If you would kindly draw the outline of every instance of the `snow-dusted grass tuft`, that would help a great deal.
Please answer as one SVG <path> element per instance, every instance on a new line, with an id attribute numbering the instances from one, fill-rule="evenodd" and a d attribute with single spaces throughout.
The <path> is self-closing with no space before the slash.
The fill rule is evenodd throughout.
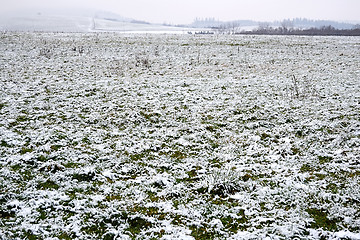
<path id="1" fill-rule="evenodd" d="M 359 239 L 360 223 L 360 102 L 359 39 L 354 37 L 226 36 L 154 35 L 124 35 L 112 33 L 30 33 L 0 32 L 0 239 L 319 239 Z"/>
<path id="2" fill-rule="evenodd" d="M 233 194 L 240 191 L 241 189 L 241 181 L 242 179 L 238 173 L 230 169 L 215 169 L 205 177 L 205 185 L 207 189 L 208 192 L 212 194 L 221 196 L 225 196 L 229 194 Z"/>

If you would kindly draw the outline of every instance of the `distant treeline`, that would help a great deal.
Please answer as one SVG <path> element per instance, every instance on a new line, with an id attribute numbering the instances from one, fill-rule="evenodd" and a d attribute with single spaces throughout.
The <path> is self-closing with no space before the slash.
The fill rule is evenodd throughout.
<path id="1" fill-rule="evenodd" d="M 188 27 L 203 28 L 211 28 L 213 32 L 216 32 L 222 34 L 235 34 L 280 35 L 324 35 L 347 36 L 360 36 L 360 25 L 326 20 L 314 20 L 303 18 L 285 19 L 281 21 L 265 22 L 260 22 L 249 20 L 240 20 L 224 22 L 217 20 L 214 18 L 196 18 L 192 24 Z M 243 30 L 248 29 L 254 28 L 258 25 L 258 28 L 251 30 Z"/>
<path id="2" fill-rule="evenodd" d="M 260 27 L 254 30 L 248 31 L 235 32 L 235 34 L 261 35 L 297 35 L 320 36 L 360 36 L 360 26 L 357 25 L 355 28 L 351 29 L 337 29 L 332 26 L 323 26 L 319 28 L 300 29 L 288 28 L 284 26 L 278 27 L 279 28 L 265 27 Z"/>

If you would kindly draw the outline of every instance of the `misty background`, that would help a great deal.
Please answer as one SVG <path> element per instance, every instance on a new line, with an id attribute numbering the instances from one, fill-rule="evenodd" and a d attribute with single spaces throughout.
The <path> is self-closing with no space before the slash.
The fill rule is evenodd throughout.
<path id="1" fill-rule="evenodd" d="M 180 1 L 170 0 L 155 0 L 151 1 L 143 0 L 64 0 L 60 1 L 38 0 L 0 0 L 0 30 L 29 31 L 72 31 L 77 32 L 100 31 L 136 31 L 143 32 L 190 31 L 194 28 L 219 28 L 226 27 L 236 29 L 228 24 L 236 23 L 237 31 L 251 30 L 256 28 L 265 26 L 278 27 L 283 25 L 285 21 L 292 21 L 287 26 L 302 29 L 325 26 L 332 26 L 339 29 L 352 29 L 355 25 L 359 27 L 360 19 L 358 12 L 360 5 L 360 0 L 245 0 L 184 0 Z"/>
<path id="2" fill-rule="evenodd" d="M 57 10 L 73 14 L 77 11 L 109 11 L 125 17 L 156 23 L 183 24 L 190 24 L 196 18 L 213 18 L 223 21 L 229 21 L 242 19 L 246 19 L 258 21 L 270 21 L 294 18 L 305 18 L 317 20 L 330 20 L 346 22 L 360 22 L 360 13 L 359 15 L 360 4 L 360 0 L 255 0 L 183 0 L 179 1 L 175 0 L 155 0 L 151 1 L 145 0 L 66 0 L 59 1 L 38 0 L 0 0 L 1 7 L 0 11 L 1 15 L 18 13 L 45 12 L 53 13 Z"/>

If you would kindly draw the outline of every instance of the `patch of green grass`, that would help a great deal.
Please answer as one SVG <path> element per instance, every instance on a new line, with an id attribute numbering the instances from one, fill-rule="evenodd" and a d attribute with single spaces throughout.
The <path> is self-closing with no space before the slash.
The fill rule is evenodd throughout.
<path id="1" fill-rule="evenodd" d="M 123 199 L 123 197 L 119 195 L 107 195 L 105 198 L 106 201 L 110 201 L 119 200 Z"/>
<path id="2" fill-rule="evenodd" d="M 75 238 L 75 235 L 67 233 L 68 232 L 62 232 L 56 236 L 60 239 L 65 240 L 71 240 Z"/>
<path id="3" fill-rule="evenodd" d="M 16 216 L 15 211 L 11 210 L 0 210 L 0 219 L 7 219 L 14 218 Z"/>
<path id="4" fill-rule="evenodd" d="M 190 178 L 193 178 L 197 176 L 197 170 L 200 170 L 198 169 L 193 169 L 191 170 L 186 172 Z"/>
<path id="5" fill-rule="evenodd" d="M 171 220 L 171 224 L 178 226 L 180 225 L 184 225 L 186 224 L 186 220 L 184 216 L 179 215 L 175 214 L 170 214 Z M 175 204 L 174 203 L 174 207 L 176 205 L 176 207 L 179 206 Z"/>
<path id="6" fill-rule="evenodd" d="M 326 175 L 324 174 L 320 174 L 318 173 L 314 175 L 320 180 L 322 180 L 326 178 Z"/>
<path id="7" fill-rule="evenodd" d="M 58 140 L 62 140 L 67 139 L 67 137 L 65 133 L 58 131 L 57 132 L 56 130 L 55 135 Z"/>
<path id="8" fill-rule="evenodd" d="M 95 176 L 95 173 L 94 172 L 91 172 L 87 173 L 74 173 L 72 176 L 72 178 L 77 180 L 80 181 L 85 181 L 89 182 L 93 180 Z"/>
<path id="9" fill-rule="evenodd" d="M 130 154 L 129 156 L 132 161 L 138 161 L 144 159 L 148 156 L 148 153 L 144 152 L 142 152 L 140 153 Z"/>
<path id="10" fill-rule="evenodd" d="M 37 186 L 38 189 L 46 190 L 48 189 L 52 189 L 56 190 L 59 189 L 59 185 L 57 184 L 53 181 L 48 179 L 47 181 L 38 183 Z"/>
<path id="11" fill-rule="evenodd" d="M 38 219 L 41 220 L 45 220 L 48 216 L 47 212 L 42 209 L 38 209 L 39 215 Z"/>
<path id="12" fill-rule="evenodd" d="M 169 172 L 170 169 L 171 171 L 171 168 L 167 166 L 161 166 L 156 169 L 157 171 L 157 172 L 161 173 L 168 172 Z"/>
<path id="13" fill-rule="evenodd" d="M 220 147 L 222 145 L 220 143 L 216 141 L 210 140 L 209 142 L 212 149 L 215 149 Z"/>
<path id="14" fill-rule="evenodd" d="M 44 239 L 39 236 L 34 234 L 30 231 L 25 231 L 23 232 L 24 238 L 24 239 L 31 240 L 39 240 Z"/>
<path id="15" fill-rule="evenodd" d="M 71 217 L 75 216 L 76 212 L 65 208 L 62 213 L 62 217 L 63 221 L 68 221 Z M 69 203 L 73 200 L 67 200 L 63 202 L 64 204 L 64 206 L 69 206 Z"/>
<path id="16" fill-rule="evenodd" d="M 21 174 L 23 178 L 23 180 L 28 181 L 33 179 L 34 177 L 31 171 L 27 169 L 26 169 L 22 171 Z"/>
<path id="17" fill-rule="evenodd" d="M 90 144 L 91 142 L 89 138 L 87 137 L 83 137 L 82 140 L 83 143 L 86 144 Z"/>
<path id="18" fill-rule="evenodd" d="M 210 230 L 208 226 L 200 226 L 192 225 L 188 228 L 191 230 L 191 236 L 195 238 L 197 240 L 209 240 L 214 239 L 217 237 L 215 233 L 212 231 L 208 231 Z"/>
<path id="19" fill-rule="evenodd" d="M 106 233 L 102 236 L 102 239 L 105 240 L 112 240 L 116 239 L 116 235 L 114 233 L 108 232 Z"/>
<path id="20" fill-rule="evenodd" d="M 159 155 L 165 155 L 172 158 L 176 161 L 180 161 L 188 157 L 188 154 L 185 152 L 177 149 L 172 151 L 166 152 L 159 152 Z"/>
<path id="21" fill-rule="evenodd" d="M 161 212 L 159 208 L 155 207 L 148 207 L 138 206 L 139 205 L 129 208 L 128 209 L 129 212 L 136 214 L 141 214 L 148 217 L 152 217 L 156 218 L 160 220 L 164 220 L 168 214 L 168 213 Z"/>
<path id="22" fill-rule="evenodd" d="M 261 133 L 260 136 L 261 140 L 263 140 L 263 141 L 269 138 L 271 138 L 271 135 L 267 133 Z"/>
<path id="23" fill-rule="evenodd" d="M 246 173 L 246 174 L 241 177 L 241 178 L 244 182 L 248 181 L 248 180 L 253 178 L 253 176 L 248 173 Z"/>
<path id="24" fill-rule="evenodd" d="M 310 208 L 305 211 L 313 218 L 313 222 L 310 225 L 311 228 L 316 229 L 321 228 L 325 230 L 332 231 L 336 231 L 338 230 L 337 223 L 340 220 L 336 219 L 329 219 L 328 217 L 328 213 L 326 210 L 320 209 Z"/>
<path id="25" fill-rule="evenodd" d="M 301 153 L 301 150 L 300 149 L 295 147 L 291 147 L 291 149 L 290 149 L 292 153 L 292 155 L 297 155 Z"/>
<path id="26" fill-rule="evenodd" d="M 51 145 L 50 148 L 51 149 L 54 151 L 57 151 L 64 146 L 60 145 Z"/>
<path id="27" fill-rule="evenodd" d="M 206 194 L 208 192 L 208 188 L 206 187 L 201 187 L 197 189 L 196 188 L 196 192 L 199 194 Z"/>
<path id="28" fill-rule="evenodd" d="M 37 160 L 41 162 L 45 162 L 49 159 L 45 156 L 43 155 L 41 155 L 37 157 Z"/>
<path id="29" fill-rule="evenodd" d="M 318 156 L 318 161 L 319 159 L 320 164 L 324 164 L 332 161 L 333 159 L 333 157 L 329 156 Z"/>
<path id="30" fill-rule="evenodd" d="M 211 195 L 209 195 L 209 197 L 207 201 L 213 205 L 224 206 L 230 209 L 239 206 L 239 202 L 230 198 L 223 198 Z M 244 212 L 245 211 L 241 209 L 238 214 L 240 216 L 245 217 Z"/>
<path id="31" fill-rule="evenodd" d="M 265 211 L 266 209 L 265 205 L 266 207 L 266 202 L 261 202 L 259 203 L 261 211 Z"/>
<path id="32" fill-rule="evenodd" d="M 0 103 L 0 110 L 1 110 L 7 105 L 5 103 Z"/>
<path id="33" fill-rule="evenodd" d="M 205 127 L 205 129 L 211 132 L 213 132 L 217 129 L 216 126 L 210 125 L 209 125 Z"/>
<path id="34" fill-rule="evenodd" d="M 81 230 L 82 231 L 90 235 L 95 236 L 99 239 L 100 238 L 106 233 L 107 227 L 104 221 L 97 221 L 97 222 L 87 226 L 82 227 Z"/>
<path id="35" fill-rule="evenodd" d="M 77 168 L 82 166 L 82 164 L 81 163 L 73 162 L 66 162 L 68 163 L 65 163 L 62 165 L 66 168 Z"/>
<path id="36" fill-rule="evenodd" d="M 295 134 L 295 136 L 299 138 L 303 138 L 305 135 L 305 133 L 301 130 L 297 130 Z"/>
<path id="37" fill-rule="evenodd" d="M 20 154 L 23 155 L 27 153 L 30 153 L 34 151 L 34 149 L 30 147 L 22 147 L 20 151 Z"/>
<path id="38" fill-rule="evenodd" d="M 13 171 L 17 172 L 21 175 L 23 180 L 27 181 L 32 179 L 35 177 L 32 174 L 32 173 L 29 169 L 25 168 L 21 165 L 19 164 L 15 164 L 17 165 L 13 165 L 10 167 Z"/>
<path id="39" fill-rule="evenodd" d="M 0 145 L 0 146 L 5 147 L 10 147 L 12 146 L 5 141 L 6 140 L 1 140 Z"/>
<path id="40" fill-rule="evenodd" d="M 210 161 L 212 167 L 220 168 L 224 165 L 224 161 L 223 163 L 219 158 L 216 157 L 209 160 L 209 163 Z"/>
<path id="41" fill-rule="evenodd" d="M 179 160 L 183 159 L 187 157 L 186 153 L 182 152 L 178 150 L 174 151 L 170 156 L 171 157 Z"/>
<path id="42" fill-rule="evenodd" d="M 331 127 L 322 127 L 318 130 L 320 131 L 328 134 L 334 134 L 335 132 L 335 130 L 330 128 Z"/>
<path id="43" fill-rule="evenodd" d="M 16 165 L 12 165 L 11 168 L 13 171 L 18 171 L 23 168 L 22 167 L 20 164 L 14 164 Z"/>
<path id="44" fill-rule="evenodd" d="M 21 115 L 17 117 L 16 120 L 18 122 L 25 122 L 30 120 L 27 116 L 23 115 Z"/>
<path id="45" fill-rule="evenodd" d="M 143 230 L 145 230 L 151 227 L 152 225 L 152 223 L 143 218 L 139 217 L 134 217 L 136 218 L 128 218 L 127 221 L 129 225 L 129 226 L 126 230 L 130 232 L 132 234 L 133 238 L 134 240 L 138 234 Z"/>
<path id="46" fill-rule="evenodd" d="M 153 123 L 158 123 L 159 121 L 159 117 L 162 115 L 158 113 L 148 113 L 141 111 L 140 110 L 140 115 L 141 115 L 147 120 L 148 120 Z"/>
<path id="47" fill-rule="evenodd" d="M 335 194 L 338 192 L 338 186 L 334 183 L 330 183 L 326 186 L 326 190 L 328 190 Z"/>
<path id="48" fill-rule="evenodd" d="M 159 197 L 156 193 L 151 191 L 150 191 L 145 192 L 147 193 L 148 197 L 150 200 L 150 201 L 155 202 L 159 201 L 160 198 Z"/>
<path id="49" fill-rule="evenodd" d="M 230 216 L 228 216 L 220 218 L 221 221 L 223 225 L 226 230 L 234 233 L 238 232 L 240 230 L 246 230 L 247 228 L 247 224 L 248 220 L 245 215 L 243 211 L 242 213 L 239 214 L 242 215 L 238 218 L 234 218 Z"/>
<path id="50" fill-rule="evenodd" d="M 304 173 L 305 172 L 313 172 L 315 169 L 309 164 L 303 164 L 300 168 L 300 172 Z"/>

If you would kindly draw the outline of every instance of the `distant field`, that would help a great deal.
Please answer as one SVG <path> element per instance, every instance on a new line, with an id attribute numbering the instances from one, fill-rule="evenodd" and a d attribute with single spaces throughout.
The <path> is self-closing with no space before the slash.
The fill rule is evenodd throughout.
<path id="1" fill-rule="evenodd" d="M 0 239 L 360 239 L 360 37 L 212 36 L 94 33 L 2 33 L 0 38 Z"/>

